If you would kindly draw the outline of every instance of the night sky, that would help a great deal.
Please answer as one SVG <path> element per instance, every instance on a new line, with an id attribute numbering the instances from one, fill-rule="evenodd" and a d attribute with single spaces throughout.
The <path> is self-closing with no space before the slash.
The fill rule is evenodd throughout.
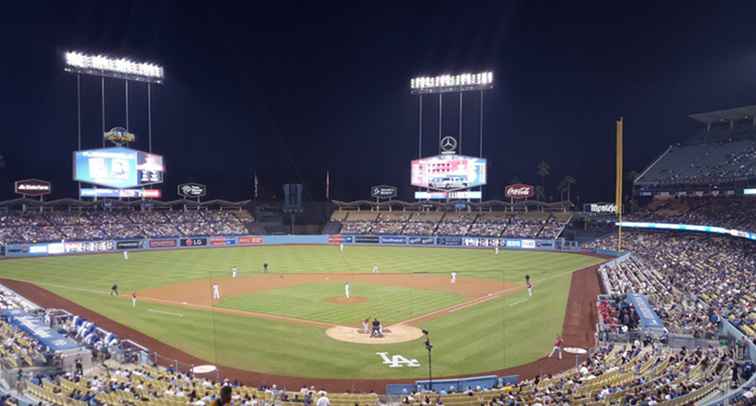
<path id="1" fill-rule="evenodd" d="M 756 103 L 756 2 L 548 2 L 530 0 L 517 2 L 360 2 L 258 2 L 236 3 L 140 1 L 32 1 L 4 3 L 0 24 L 0 42 L 4 60 L 0 64 L 2 132 L 0 147 L 5 167 L 0 169 L 0 199 L 12 198 L 12 180 L 34 177 L 53 181 L 54 197 L 76 197 L 72 175 L 72 151 L 76 149 L 75 76 L 63 71 L 62 53 L 67 50 L 109 53 L 162 64 L 166 71 L 166 84 L 153 89 L 153 151 L 165 155 L 167 171 L 163 198 L 174 199 L 176 184 L 191 180 L 208 184 L 210 198 L 247 199 L 251 194 L 251 176 L 256 170 L 264 196 L 280 195 L 282 182 L 305 183 L 305 199 L 323 199 L 325 170 L 331 170 L 335 199 L 367 199 L 371 184 L 397 184 L 402 199 L 410 199 L 409 161 L 417 156 L 418 98 L 409 93 L 409 79 L 415 75 L 494 70 L 497 87 L 485 94 L 484 157 L 489 158 L 489 185 L 485 189 L 485 199 L 502 199 L 504 186 L 514 177 L 537 184 L 536 167 L 541 159 L 552 165 L 552 175 L 547 180 L 547 195 L 557 197 L 554 187 L 566 174 L 577 178 L 575 187 L 583 202 L 611 200 L 613 191 L 614 121 L 625 116 L 625 169 L 640 170 L 671 144 L 689 138 L 695 127 L 686 114 Z M 83 148 L 97 148 L 101 142 L 99 78 L 82 78 Z M 146 86 L 135 82 L 130 91 L 130 128 L 138 135 L 134 148 L 147 149 Z M 106 81 L 106 129 L 125 125 L 124 81 Z M 462 153 L 477 154 L 478 93 L 466 94 Z M 425 97 L 424 156 L 437 153 L 437 99 Z M 457 97 L 450 97 L 444 108 L 444 135 L 458 135 Z"/>

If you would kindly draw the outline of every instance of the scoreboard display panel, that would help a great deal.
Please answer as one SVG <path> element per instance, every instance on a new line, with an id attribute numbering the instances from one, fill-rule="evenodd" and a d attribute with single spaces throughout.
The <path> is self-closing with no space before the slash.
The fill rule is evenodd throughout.
<path id="1" fill-rule="evenodd" d="M 418 187 L 446 191 L 460 190 L 486 185 L 486 159 L 459 155 L 447 154 L 418 159 L 411 162 L 411 185 Z"/>
<path id="2" fill-rule="evenodd" d="M 114 188 L 130 188 L 162 183 L 165 169 L 162 156 L 132 149 L 123 147 L 97 149 L 74 152 L 74 181 Z"/>

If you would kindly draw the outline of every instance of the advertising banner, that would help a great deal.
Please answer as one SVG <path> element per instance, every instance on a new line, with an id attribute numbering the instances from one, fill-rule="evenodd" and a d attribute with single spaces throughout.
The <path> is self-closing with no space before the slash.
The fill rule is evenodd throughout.
<path id="1" fill-rule="evenodd" d="M 375 199 L 391 199 L 396 197 L 398 193 L 398 189 L 396 186 L 382 185 L 371 186 L 371 197 Z"/>
<path id="2" fill-rule="evenodd" d="M 478 200 L 482 198 L 482 191 L 464 191 L 442 192 L 431 192 L 417 191 L 414 195 L 416 200 L 450 200 L 461 199 L 465 200 L 467 199 Z"/>
<path id="3" fill-rule="evenodd" d="M 379 237 L 377 236 L 364 236 L 358 235 L 354 237 L 355 244 L 356 243 L 377 244 L 379 243 Z"/>
<path id="4" fill-rule="evenodd" d="M 111 251 L 114 249 L 114 245 L 113 241 L 109 240 L 102 240 L 100 241 L 70 242 L 64 242 L 63 244 L 65 253 L 94 253 Z"/>
<path id="5" fill-rule="evenodd" d="M 429 237 L 411 236 L 407 237 L 407 243 L 411 245 L 434 245 L 435 241 L 434 237 Z"/>
<path id="6" fill-rule="evenodd" d="M 512 184 L 505 187 L 505 195 L 507 199 L 516 199 L 514 200 L 523 199 L 527 199 L 532 198 L 535 194 L 535 188 L 533 185 L 519 184 Z"/>
<path id="7" fill-rule="evenodd" d="M 520 240 L 506 240 L 506 244 L 505 244 L 507 248 L 521 248 L 522 246 L 522 244 Z"/>
<path id="8" fill-rule="evenodd" d="M 115 245 L 116 249 L 120 250 L 135 249 L 139 249 L 143 248 L 143 244 L 144 245 L 142 240 L 124 240 L 122 241 L 116 241 Z"/>
<path id="9" fill-rule="evenodd" d="M 121 189 L 99 188 L 80 188 L 80 197 L 113 198 L 136 198 L 159 199 L 161 196 L 161 189 Z"/>
<path id="10" fill-rule="evenodd" d="M 406 244 L 407 237 L 403 236 L 381 236 L 380 239 L 380 243 L 383 244 Z"/>
<path id="11" fill-rule="evenodd" d="M 454 246 L 461 246 L 462 244 L 462 237 L 445 237 L 439 236 L 436 240 L 437 245 Z"/>
<path id="12" fill-rule="evenodd" d="M 14 182 L 14 187 L 15 193 L 20 195 L 27 196 L 41 196 L 49 194 L 52 192 L 52 187 L 50 182 L 42 180 L 36 179 L 26 179 Z"/>
<path id="13" fill-rule="evenodd" d="M 207 246 L 208 240 L 207 238 L 181 238 L 179 241 L 179 245 L 183 247 L 203 246 Z"/>
<path id="14" fill-rule="evenodd" d="M 241 245 L 262 245 L 263 243 L 263 237 L 259 236 L 242 236 L 238 238 L 238 244 Z"/>
<path id="15" fill-rule="evenodd" d="M 452 154 L 443 154 L 411 161 L 411 185 L 418 187 L 447 191 L 466 189 L 486 185 L 486 159 Z"/>
<path id="16" fill-rule="evenodd" d="M 178 185 L 177 190 L 177 194 L 182 197 L 187 198 L 198 198 L 206 196 L 207 192 L 207 186 L 203 184 L 195 183 L 191 182 Z"/>
<path id="17" fill-rule="evenodd" d="M 149 247 L 152 248 L 173 248 L 177 247 L 177 241 L 174 239 L 165 239 L 161 240 L 149 240 Z"/>
<path id="18" fill-rule="evenodd" d="M 536 248 L 536 242 L 533 240 L 521 240 L 521 247 L 527 249 L 532 249 Z"/>
<path id="19" fill-rule="evenodd" d="M 213 237 L 208 240 L 210 246 L 231 246 L 236 245 L 237 241 L 235 238 L 227 237 L 229 238 L 223 237 Z"/>

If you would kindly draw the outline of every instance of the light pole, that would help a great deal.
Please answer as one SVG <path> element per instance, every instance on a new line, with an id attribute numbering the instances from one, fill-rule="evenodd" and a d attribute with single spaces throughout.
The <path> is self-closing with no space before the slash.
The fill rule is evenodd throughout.
<path id="1" fill-rule="evenodd" d="M 432 349 L 433 347 L 429 337 L 429 332 L 424 329 L 422 331 L 425 336 L 425 340 L 424 345 L 428 352 L 428 373 L 429 389 L 431 392 L 433 391 L 432 384 L 433 383 L 432 378 Z"/>

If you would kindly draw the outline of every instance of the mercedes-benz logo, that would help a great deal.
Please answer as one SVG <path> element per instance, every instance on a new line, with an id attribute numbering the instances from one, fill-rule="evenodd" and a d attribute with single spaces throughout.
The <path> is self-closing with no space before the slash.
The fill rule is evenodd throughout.
<path id="1" fill-rule="evenodd" d="M 444 152 L 448 152 L 455 151 L 457 147 L 457 141 L 454 137 L 448 136 L 441 138 L 440 144 L 441 150 Z"/>

